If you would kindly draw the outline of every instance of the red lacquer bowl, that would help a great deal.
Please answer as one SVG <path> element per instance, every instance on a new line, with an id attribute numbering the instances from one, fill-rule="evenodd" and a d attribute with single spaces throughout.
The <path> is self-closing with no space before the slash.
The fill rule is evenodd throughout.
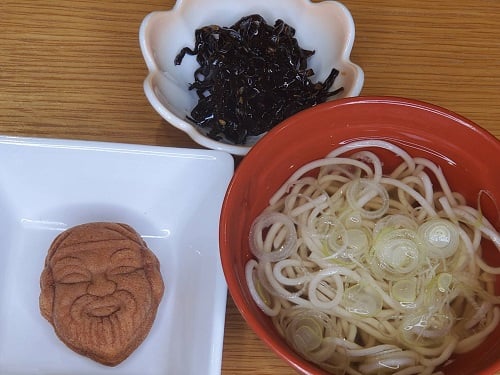
<path id="1" fill-rule="evenodd" d="M 249 228 L 254 219 L 268 203 L 270 197 L 295 169 L 311 160 L 323 157 L 338 145 L 354 140 L 369 139 L 383 139 L 397 144 L 408 151 L 412 156 L 422 156 L 432 160 L 441 166 L 453 190 L 461 192 L 472 206 L 476 206 L 478 193 L 482 189 L 490 192 L 490 201 L 481 203 L 483 211 L 496 228 L 500 229 L 500 141 L 479 126 L 464 118 L 443 108 L 414 100 L 386 97 L 358 97 L 329 102 L 304 111 L 288 119 L 271 131 L 257 143 L 239 165 L 229 186 L 222 209 L 220 224 L 220 247 L 222 263 L 230 294 L 247 323 L 265 343 L 296 370 L 305 374 L 325 374 L 322 370 L 295 354 L 277 333 L 269 318 L 265 316 L 253 301 L 246 284 L 244 272 L 245 264 L 251 256 L 248 243 Z M 459 375 L 496 374 L 500 369 L 500 326 L 477 350 L 454 357 L 454 362 L 442 369 L 447 374 Z M 500 252 L 493 247 L 487 249 L 486 260 L 491 265 L 500 266 Z M 396 161 L 392 156 L 383 161 L 387 167 Z M 500 293 L 500 277 L 497 277 L 497 294 Z"/>

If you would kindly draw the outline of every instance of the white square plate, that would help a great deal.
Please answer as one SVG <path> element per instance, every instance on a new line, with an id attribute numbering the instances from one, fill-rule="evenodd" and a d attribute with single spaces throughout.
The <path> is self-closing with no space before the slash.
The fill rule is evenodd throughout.
<path id="1" fill-rule="evenodd" d="M 179 375 L 220 374 L 227 289 L 220 264 L 218 241 L 218 223 L 223 198 L 234 168 L 234 162 L 229 154 L 217 151 L 60 140 L 7 137 L 0 138 L 0 375 L 44 374 L 57 375 L 75 374 L 80 375 L 109 374 L 132 375 Z M 159 259 L 166 289 L 149 336 L 130 357 L 116 367 L 107 367 L 75 353 L 65 346 L 56 336 L 51 325 L 41 316 L 38 305 L 40 276 L 48 249 L 52 241 L 60 232 L 74 225 L 94 221 L 111 221 L 127 223 L 136 229 Z"/>

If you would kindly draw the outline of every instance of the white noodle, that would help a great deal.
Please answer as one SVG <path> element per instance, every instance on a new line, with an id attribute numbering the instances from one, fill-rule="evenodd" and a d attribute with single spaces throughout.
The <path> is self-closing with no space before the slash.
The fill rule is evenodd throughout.
<path id="1" fill-rule="evenodd" d="M 270 205 L 274 205 L 286 192 L 291 184 L 297 181 L 297 179 L 306 173 L 317 168 L 326 166 L 330 165 L 341 164 L 345 164 L 354 166 L 358 167 L 371 176 L 372 176 L 373 172 L 370 167 L 363 163 L 359 161 L 346 158 L 331 158 L 327 159 L 323 159 L 314 161 L 307 164 L 297 170 L 273 196 L 269 201 Z"/>

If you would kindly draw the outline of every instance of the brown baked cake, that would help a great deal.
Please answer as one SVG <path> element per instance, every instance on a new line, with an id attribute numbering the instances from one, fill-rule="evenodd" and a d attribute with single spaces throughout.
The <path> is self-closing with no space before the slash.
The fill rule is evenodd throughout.
<path id="1" fill-rule="evenodd" d="M 41 315 L 52 324 L 59 339 L 74 351 L 105 365 L 114 366 L 122 362 L 141 344 L 148 334 L 155 318 L 159 304 L 164 292 L 164 285 L 160 271 L 159 261 L 140 236 L 133 228 L 125 224 L 104 222 L 96 222 L 75 226 L 57 236 L 49 248 L 40 280 L 41 291 L 39 302 Z"/>

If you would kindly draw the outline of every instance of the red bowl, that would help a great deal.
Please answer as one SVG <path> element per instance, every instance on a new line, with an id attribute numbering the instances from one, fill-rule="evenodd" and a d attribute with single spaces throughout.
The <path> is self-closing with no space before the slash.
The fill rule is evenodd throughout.
<path id="1" fill-rule="evenodd" d="M 406 99 L 386 97 L 356 97 L 329 102 L 301 112 L 276 127 L 258 142 L 241 162 L 236 170 L 225 197 L 220 220 L 220 248 L 222 264 L 230 294 L 247 323 L 266 344 L 294 368 L 303 374 L 327 374 L 322 370 L 294 353 L 276 331 L 271 321 L 254 303 L 245 281 L 245 264 L 252 256 L 249 249 L 249 229 L 254 219 L 266 206 L 271 196 L 298 167 L 312 160 L 323 157 L 330 151 L 340 145 L 354 140 L 371 139 L 383 139 L 396 144 L 407 150 L 413 156 L 420 156 L 430 159 L 441 166 L 453 190 L 461 192 L 472 206 L 476 206 L 478 193 L 483 188 L 491 193 L 491 201 L 482 204 L 483 212 L 496 228 L 500 228 L 500 141 L 485 130 L 463 117 L 444 109 L 427 103 Z M 479 348 L 466 354 L 454 356 L 455 361 L 442 369 L 448 375 L 497 374 L 500 369 L 500 326 L 493 333 Z M 500 252 L 493 248 L 486 249 L 485 257 L 490 265 L 500 266 Z M 396 161 L 392 155 L 383 161 L 388 166 Z M 496 278 L 497 295 L 500 290 L 500 277 Z"/>

